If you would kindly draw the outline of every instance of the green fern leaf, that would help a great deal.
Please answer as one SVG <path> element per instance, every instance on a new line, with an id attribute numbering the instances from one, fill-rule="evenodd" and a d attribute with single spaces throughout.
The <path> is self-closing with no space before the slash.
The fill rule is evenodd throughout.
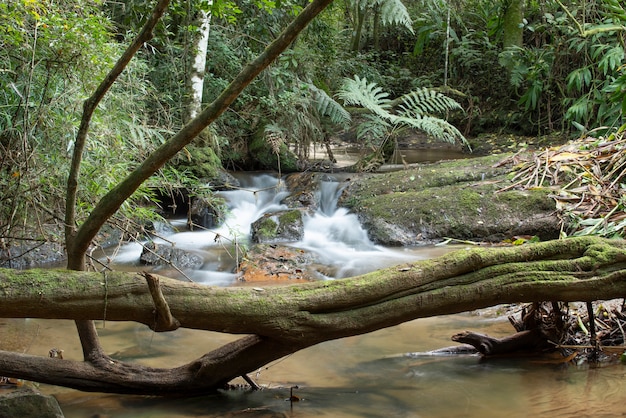
<path id="1" fill-rule="evenodd" d="M 332 98 L 323 90 L 318 88 L 312 84 L 308 84 L 308 88 L 312 93 L 318 113 L 322 116 L 326 116 L 335 124 L 343 126 L 348 126 L 351 121 L 351 117 L 348 111 L 340 104 Z"/>
<path id="2" fill-rule="evenodd" d="M 362 79 L 355 75 L 353 79 L 346 78 L 337 96 L 346 105 L 360 106 L 384 118 L 389 118 L 390 114 L 389 112 L 390 104 L 389 95 L 374 83 L 368 83 L 366 78 Z"/>
<path id="3" fill-rule="evenodd" d="M 444 142 L 453 143 L 459 141 L 467 145 L 467 141 L 463 134 L 455 127 L 446 121 L 442 119 L 433 116 L 423 115 L 424 116 L 412 117 L 407 117 L 399 116 L 397 119 L 397 123 L 402 123 L 422 131 L 428 135 L 436 139 Z"/>
<path id="4" fill-rule="evenodd" d="M 401 97 L 400 113 L 406 116 L 418 116 L 425 115 L 444 114 L 448 111 L 453 110 L 462 110 L 462 107 L 453 99 L 443 94 L 427 88 L 423 88 L 411 92 Z"/>
<path id="5" fill-rule="evenodd" d="M 377 115 L 373 114 L 364 114 L 365 121 L 358 124 L 356 130 L 357 139 L 365 141 L 367 143 L 373 143 L 383 138 L 389 131 L 392 126 L 389 122 Z"/>
<path id="6" fill-rule="evenodd" d="M 467 140 L 458 129 L 446 121 L 433 115 L 462 108 L 455 100 L 433 90 L 424 88 L 412 92 L 401 97 L 397 113 L 392 113 L 392 103 L 388 98 L 388 94 L 374 83 L 368 83 L 366 79 L 355 76 L 354 79 L 345 79 L 342 88 L 336 96 L 347 105 L 353 105 L 363 107 L 371 112 L 363 116 L 368 120 L 359 124 L 357 128 L 357 137 L 361 139 L 378 140 L 383 138 L 391 130 L 405 126 L 414 128 L 422 131 L 435 139 L 452 143 L 459 141 L 467 144 Z"/>
<path id="7" fill-rule="evenodd" d="M 399 0 L 376 0 L 380 6 L 380 22 L 384 25 L 396 25 L 403 26 L 409 30 L 412 34 L 414 33 L 412 25 L 413 24 L 406 6 Z"/>

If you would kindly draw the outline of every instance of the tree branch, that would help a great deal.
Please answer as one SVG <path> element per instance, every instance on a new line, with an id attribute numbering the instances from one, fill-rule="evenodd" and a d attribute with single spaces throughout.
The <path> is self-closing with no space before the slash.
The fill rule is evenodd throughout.
<path id="1" fill-rule="evenodd" d="M 155 323 L 149 326 L 151 329 L 158 332 L 165 331 L 171 331 L 179 328 L 180 324 L 178 320 L 172 316 L 169 306 L 161 291 L 158 276 L 146 272 L 141 273 L 145 278 L 149 288 L 150 293 L 154 303 L 155 311 Z"/>
<path id="2" fill-rule="evenodd" d="M 220 387 L 236 377 L 247 374 L 280 357 L 321 342 L 365 333 L 418 318 L 462 312 L 503 303 L 553 301 L 587 301 L 617 298 L 626 296 L 626 241 L 581 237 L 509 248 L 460 250 L 441 257 L 386 269 L 353 278 L 280 287 L 256 288 L 218 288 L 159 277 L 161 295 L 182 327 L 238 334 L 252 334 L 219 348 L 184 366 L 172 369 L 156 369 L 120 362 L 105 355 L 99 347 L 89 344 L 95 330 L 89 320 L 103 319 L 106 304 L 106 321 L 132 321 L 154 326 L 154 300 L 142 277 L 132 273 L 112 272 L 108 274 L 106 286 L 101 282 L 99 273 L 61 270 L 23 270 L 0 269 L 0 317 L 64 318 L 77 320 L 82 339 L 89 341 L 84 346 L 85 363 L 0 352 L 0 375 L 18 377 L 90 391 L 154 394 L 199 394 Z"/>

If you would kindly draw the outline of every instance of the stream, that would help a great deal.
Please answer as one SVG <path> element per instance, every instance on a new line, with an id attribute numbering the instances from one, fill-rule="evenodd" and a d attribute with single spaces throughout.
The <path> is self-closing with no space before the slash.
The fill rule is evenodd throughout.
<path id="1" fill-rule="evenodd" d="M 87 393 L 46 385 L 39 385 L 40 391 L 57 397 L 66 418 L 107 417 L 111 418 L 168 417 L 336 417 L 513 417 L 541 416 L 560 417 L 584 416 L 607 417 L 623 416 L 626 397 L 626 369 L 622 365 L 599 368 L 526 358 L 483 360 L 476 355 L 434 356 L 428 351 L 452 345 L 451 335 L 469 329 L 498 337 L 511 334 L 513 329 L 505 318 L 473 312 L 462 314 L 420 319 L 368 334 L 323 343 L 301 351 L 263 367 L 249 376 L 264 388 L 258 392 L 238 389 L 191 399 L 179 399 Z M 334 275 L 323 280 L 336 280 L 396 264 L 439 256 L 460 247 L 385 248 L 371 243 L 355 215 L 335 205 L 341 182 L 328 182 L 320 187 L 320 211 L 305 218 L 305 236 L 300 242 L 288 244 L 315 253 Z M 199 254 L 205 262 L 199 270 L 182 272 L 193 281 L 216 286 L 243 285 L 232 271 L 235 263 L 221 240 L 246 242 L 251 223 L 264 213 L 285 208 L 280 202 L 287 194 L 274 174 L 240 175 L 241 188 L 222 193 L 232 209 L 224 225 L 209 231 L 186 231 L 184 219 L 171 222 L 177 229 L 163 229 L 161 242 L 176 242 L 176 247 Z M 184 329 L 166 333 L 153 333 L 147 327 L 133 323 L 97 323 L 104 348 L 116 358 L 157 367 L 177 367 L 239 336 Z M 69 321 L 28 319 L 24 320 L 3 320 L 4 338 L 17 340 L 14 345 L 31 354 L 46 356 L 52 347 L 64 350 L 64 359 L 81 360 L 82 354 L 73 323 Z M 141 244 L 128 244 L 102 255 L 102 262 L 110 261 L 115 269 L 146 270 L 139 262 Z M 185 279 L 179 272 L 161 268 L 160 273 Z M 290 390 L 300 401 L 289 402 Z"/>

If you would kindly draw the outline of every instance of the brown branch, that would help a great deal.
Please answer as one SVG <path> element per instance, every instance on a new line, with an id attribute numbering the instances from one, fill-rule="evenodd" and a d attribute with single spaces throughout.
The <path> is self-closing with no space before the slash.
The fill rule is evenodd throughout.
<path id="1" fill-rule="evenodd" d="M 146 279 L 155 307 L 155 323 L 149 326 L 152 330 L 157 332 L 170 331 L 180 328 L 180 322 L 172 316 L 169 306 L 162 293 L 161 290 L 158 277 L 147 272 L 143 272 L 142 275 Z"/>
<path id="2" fill-rule="evenodd" d="M 465 331 L 457 334 L 451 337 L 453 341 L 470 345 L 476 348 L 482 355 L 489 356 L 503 354 L 508 354 L 517 351 L 538 351 L 546 348 L 546 340 L 541 334 L 540 329 L 534 329 L 519 332 L 509 336 L 500 339 L 469 331 Z"/>
<path id="3" fill-rule="evenodd" d="M 255 336 L 248 336 L 225 345 L 185 365 L 174 368 L 156 368 L 118 361 L 112 358 L 94 363 L 50 358 L 10 352 L 0 351 L 0 368 L 3 376 L 19 378 L 67 387 L 90 392 L 102 392 L 172 396 L 189 396 L 206 394 L 225 386 L 230 380 L 256 369 L 259 364 L 265 364 L 298 350 L 303 346 L 286 345 L 270 339 L 266 339 Z"/>

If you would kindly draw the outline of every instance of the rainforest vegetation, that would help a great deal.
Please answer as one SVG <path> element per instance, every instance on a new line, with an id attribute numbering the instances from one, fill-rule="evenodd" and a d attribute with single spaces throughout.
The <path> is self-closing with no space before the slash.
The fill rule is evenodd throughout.
<path id="1" fill-rule="evenodd" d="M 532 0 L 422 0 L 206 1 L 0 0 L 1 92 L 0 101 L 0 248 L 9 261 L 46 243 L 56 243 L 66 256 L 68 270 L 84 271 L 92 264 L 90 253 L 116 231 L 137 236 L 151 222 L 160 218 L 165 197 L 180 192 L 211 198 L 224 170 L 268 169 L 286 172 L 312 168 L 311 147 L 327 150 L 338 137 L 370 150 L 354 170 L 376 171 L 408 130 L 423 132 L 430 140 L 456 143 L 470 152 L 485 134 L 510 134 L 554 138 L 621 138 L 626 97 L 625 49 L 626 10 L 619 0 L 588 1 Z M 533 249 L 467 253 L 457 257 L 328 284 L 272 291 L 260 296 L 249 290 L 199 289 L 147 274 L 145 292 L 126 275 L 117 276 L 103 288 L 98 277 L 75 272 L 33 270 L 30 277 L 2 270 L 2 310 L 4 317 L 34 316 L 75 320 L 85 359 L 81 364 L 0 351 L 0 374 L 95 391 L 195 394 L 215 389 L 269 361 L 327 339 L 355 335 L 415 318 L 510 301 L 560 300 L 559 296 L 581 300 L 624 295 L 624 245 L 591 238 L 539 245 Z M 158 332 L 185 326 L 250 334 L 178 369 L 152 369 L 112 360 L 101 348 L 93 320 L 104 318 L 149 323 Z M 479 289 L 485 292 L 483 300 L 450 306 Z M 517 272 L 526 273 L 530 265 L 538 275 L 528 283 Z M 616 199 L 613 214 L 624 211 L 623 197 Z M 188 309 L 195 310 L 202 324 L 190 322 Z M 277 309 L 292 313 L 288 321 L 279 319 Z M 623 177 L 617 173 L 612 186 L 622 189 Z M 242 327 L 240 319 L 245 317 L 258 326 Z"/>

